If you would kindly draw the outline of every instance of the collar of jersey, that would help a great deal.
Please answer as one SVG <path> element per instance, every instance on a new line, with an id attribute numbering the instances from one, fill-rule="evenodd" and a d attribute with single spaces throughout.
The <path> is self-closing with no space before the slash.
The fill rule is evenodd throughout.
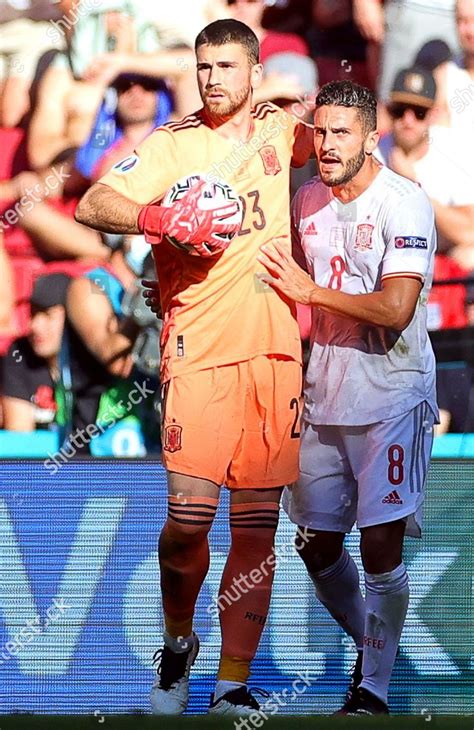
<path id="1" fill-rule="evenodd" d="M 344 203 L 335 196 L 332 191 L 332 188 L 329 188 L 329 204 L 331 208 L 336 212 L 340 206 L 347 206 L 355 204 L 353 203 L 358 203 L 363 200 L 366 195 L 367 195 L 373 190 L 374 186 L 379 184 L 381 176 L 383 177 L 386 167 L 382 165 L 379 173 L 369 186 L 358 196 L 352 200 L 346 203 Z"/>

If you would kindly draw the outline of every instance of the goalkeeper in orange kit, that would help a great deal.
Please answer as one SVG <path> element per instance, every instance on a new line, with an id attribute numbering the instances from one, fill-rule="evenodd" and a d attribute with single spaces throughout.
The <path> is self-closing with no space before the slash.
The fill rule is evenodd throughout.
<path id="1" fill-rule="evenodd" d="M 75 214 L 79 221 L 100 230 L 132 234 L 143 233 L 152 244 L 159 282 L 163 317 L 161 376 L 164 391 L 163 460 L 168 472 L 169 513 L 159 538 L 159 554 L 165 630 L 163 647 L 151 699 L 156 714 L 181 714 L 188 704 L 188 673 L 198 654 L 199 640 L 193 629 L 194 607 L 209 566 L 208 536 L 218 504 L 222 484 L 230 490 L 231 546 L 219 591 L 222 595 L 272 556 L 282 486 L 297 478 L 301 379 L 301 348 L 294 306 L 276 292 L 260 284 L 258 274 L 264 271 L 257 258 L 261 244 L 275 237 L 286 237 L 289 250 L 289 164 L 304 165 L 312 149 L 312 129 L 268 102 L 252 107 L 252 89 L 259 85 L 262 75 L 257 37 L 246 25 L 234 20 L 220 20 L 204 28 L 196 39 L 197 79 L 204 108 L 178 122 L 171 122 L 155 130 L 137 149 L 135 155 L 118 164 L 86 193 Z M 251 714 L 259 706 L 246 685 L 267 615 L 274 572 L 267 570 L 234 603 L 220 609 L 222 644 L 217 683 L 209 712 L 238 716 Z M 180 178 L 200 172 L 208 179 L 222 178 L 240 197 L 244 215 L 241 229 L 229 245 L 204 252 L 202 245 L 216 228 L 227 233 L 226 209 L 218 207 L 210 216 L 197 208 L 200 187 L 193 187 L 167 210 L 158 205 L 169 188 Z M 165 234 L 197 248 L 194 257 L 170 244 Z"/>

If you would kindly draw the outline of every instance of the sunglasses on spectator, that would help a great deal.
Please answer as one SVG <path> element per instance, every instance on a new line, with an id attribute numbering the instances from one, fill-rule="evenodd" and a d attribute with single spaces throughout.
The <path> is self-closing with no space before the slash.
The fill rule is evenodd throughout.
<path id="1" fill-rule="evenodd" d="M 424 107 L 413 105 L 399 104 L 395 104 L 390 106 L 388 110 L 391 116 L 395 119 L 401 119 L 405 114 L 407 110 L 411 110 L 415 116 L 418 121 L 424 120 L 429 110 Z"/>
<path id="2" fill-rule="evenodd" d="M 133 86 L 138 85 L 146 91 L 157 91 L 158 88 L 157 81 L 153 79 L 148 80 L 146 79 L 128 79 L 115 82 L 113 86 L 119 94 L 130 90 Z"/>
<path id="3" fill-rule="evenodd" d="M 229 6 L 233 6 L 239 3 L 240 2 L 244 2 L 249 4 L 253 4 L 258 2 L 261 0 L 227 0 L 227 5 Z"/>

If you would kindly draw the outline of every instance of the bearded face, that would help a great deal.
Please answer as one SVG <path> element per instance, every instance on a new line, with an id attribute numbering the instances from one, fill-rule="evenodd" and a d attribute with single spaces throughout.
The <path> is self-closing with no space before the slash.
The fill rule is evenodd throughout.
<path id="1" fill-rule="evenodd" d="M 342 185 L 350 181 L 359 172 L 367 158 L 365 147 L 367 135 L 357 108 L 327 105 L 316 108 L 314 123 L 314 145 L 321 179 L 323 183 L 331 187 Z"/>
<path id="2" fill-rule="evenodd" d="M 252 76 L 252 68 L 245 50 L 239 43 L 231 43 L 218 46 L 203 45 L 197 48 L 197 75 L 199 90 L 206 111 L 214 118 L 225 119 L 233 116 L 246 106 L 250 106 L 250 101 L 252 90 L 251 80 Z"/>

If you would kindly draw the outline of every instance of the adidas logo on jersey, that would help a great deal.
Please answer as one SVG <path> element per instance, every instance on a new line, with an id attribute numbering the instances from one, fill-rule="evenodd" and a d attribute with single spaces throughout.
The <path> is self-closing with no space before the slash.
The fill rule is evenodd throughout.
<path id="1" fill-rule="evenodd" d="M 391 492 L 382 499 L 382 503 L 387 504 L 395 504 L 399 505 L 403 504 L 403 500 L 400 497 L 399 493 L 395 490 Z"/>
<path id="2" fill-rule="evenodd" d="M 306 235 L 317 235 L 317 230 L 314 221 L 311 221 L 307 227 L 305 228 L 304 233 Z"/>

